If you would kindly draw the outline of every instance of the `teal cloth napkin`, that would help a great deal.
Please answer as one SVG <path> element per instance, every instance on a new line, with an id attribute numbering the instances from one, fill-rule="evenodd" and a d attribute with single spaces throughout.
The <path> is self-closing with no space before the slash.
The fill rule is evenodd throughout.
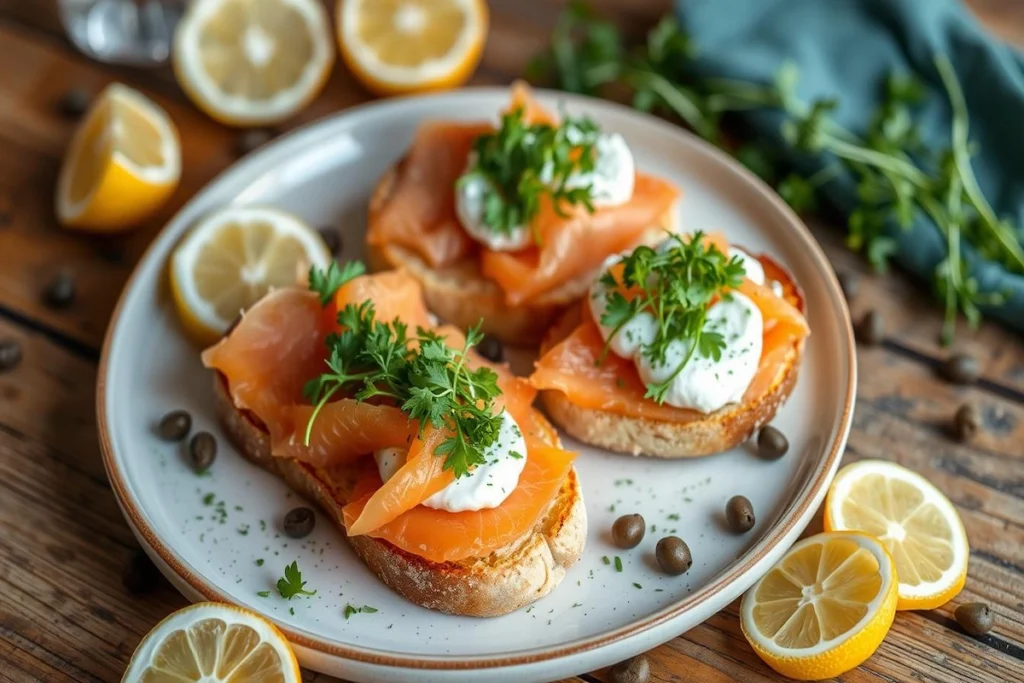
<path id="1" fill-rule="evenodd" d="M 878 105 L 881 83 L 892 72 L 917 74 L 930 93 L 917 111 L 921 137 L 928 147 L 937 151 L 949 147 L 951 115 L 946 93 L 932 59 L 937 52 L 947 55 L 957 72 L 970 112 L 970 139 L 980 145 L 981 153 L 972 159 L 979 185 L 999 216 L 1013 219 L 1019 241 L 1024 237 L 1024 56 L 992 38 L 959 0 L 676 0 L 678 19 L 696 43 L 697 57 L 693 67 L 699 75 L 770 82 L 782 63 L 793 62 L 799 67 L 798 95 L 805 100 L 835 95 L 840 101 L 835 120 L 855 133 L 863 131 Z M 1007 298 L 1004 306 L 982 309 L 1015 329 L 1024 331 L 1024 277 L 985 259 L 964 241 L 965 260 L 981 291 L 1002 291 Z M 887 230 L 897 242 L 896 262 L 931 283 L 936 266 L 946 255 L 945 238 L 925 216 L 919 215 L 907 231 L 894 224 Z M 782 147 L 779 112 L 758 111 L 741 115 L 757 136 L 769 138 Z M 856 205 L 855 184 L 849 177 L 825 186 L 826 199 L 846 214 Z M 806 167 L 806 157 L 791 160 Z M 820 168 L 827 160 L 814 160 Z"/>

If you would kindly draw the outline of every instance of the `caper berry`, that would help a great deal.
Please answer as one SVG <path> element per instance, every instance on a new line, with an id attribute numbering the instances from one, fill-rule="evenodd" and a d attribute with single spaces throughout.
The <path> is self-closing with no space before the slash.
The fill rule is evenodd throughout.
<path id="1" fill-rule="evenodd" d="M 648 659 L 643 655 L 639 655 L 617 663 L 610 669 L 610 680 L 614 683 L 645 683 L 649 680 L 650 670 Z"/>
<path id="2" fill-rule="evenodd" d="M 213 435 L 208 432 L 203 431 L 195 434 L 189 441 L 188 453 L 194 470 L 198 473 L 204 472 L 212 465 L 217 453 L 217 442 Z"/>
<path id="3" fill-rule="evenodd" d="M 619 517 L 614 523 L 612 527 L 612 537 L 616 546 L 625 549 L 635 548 L 642 540 L 645 534 L 646 525 L 643 517 L 639 514 L 627 514 Z"/>
<path id="4" fill-rule="evenodd" d="M 175 442 L 180 441 L 187 436 L 191 428 L 192 420 L 191 416 L 187 411 L 181 410 L 176 410 L 170 412 L 163 416 L 158 425 L 158 432 L 161 439 Z"/>
<path id="5" fill-rule="evenodd" d="M 684 573 L 692 566 L 692 556 L 690 550 L 685 542 L 677 536 L 667 536 L 658 541 L 655 553 L 658 564 L 665 573 L 671 575 L 679 575 Z"/>
<path id="6" fill-rule="evenodd" d="M 329 252 L 333 255 L 337 255 L 341 249 L 342 241 L 339 228 L 335 226 L 324 226 L 317 231 L 327 247 Z"/>
<path id="7" fill-rule="evenodd" d="M 15 339 L 4 339 L 0 340 L 0 372 L 4 372 L 15 368 L 20 364 L 22 357 L 22 348 L 20 343 Z"/>
<path id="8" fill-rule="evenodd" d="M 980 375 L 980 366 L 977 360 L 972 356 L 965 354 L 957 354 L 952 356 L 943 363 L 941 367 L 941 373 L 951 383 L 963 385 L 972 384 L 977 381 Z"/>
<path id="9" fill-rule="evenodd" d="M 787 453 L 789 445 L 788 441 L 781 431 L 774 427 L 770 426 L 766 426 L 760 430 L 757 439 L 757 443 L 760 455 L 767 459 L 774 460 L 780 458 Z"/>
<path id="10" fill-rule="evenodd" d="M 839 271 L 836 275 L 843 293 L 848 302 L 855 298 L 859 290 L 860 280 L 860 276 L 856 272 L 850 271 Z"/>
<path id="11" fill-rule="evenodd" d="M 956 608 L 954 615 L 960 626 L 969 634 L 973 636 L 979 636 L 989 632 L 992 628 L 994 623 L 994 615 L 987 604 L 979 602 L 961 604 Z"/>
<path id="12" fill-rule="evenodd" d="M 136 595 L 151 593 L 159 587 L 161 574 L 145 552 L 141 549 L 137 549 L 128 560 L 122 575 L 122 583 L 129 592 Z"/>
<path id="13" fill-rule="evenodd" d="M 505 357 L 504 348 L 500 340 L 493 336 L 489 335 L 485 335 L 478 345 L 477 350 L 480 355 L 491 362 L 502 362 Z"/>
<path id="14" fill-rule="evenodd" d="M 44 302 L 52 308 L 64 308 L 70 305 L 74 301 L 76 294 L 76 288 L 74 276 L 68 270 L 60 270 L 54 276 L 48 284 L 44 292 Z"/>
<path id="15" fill-rule="evenodd" d="M 973 438 L 980 428 L 982 424 L 982 419 L 978 409 L 972 404 L 968 403 L 960 406 L 954 416 L 954 432 L 957 439 L 961 441 L 968 441 Z"/>
<path id="16" fill-rule="evenodd" d="M 876 345 L 882 342 L 884 338 L 884 322 L 881 314 L 876 311 L 871 310 L 864 315 L 855 327 L 855 335 L 858 340 L 867 345 Z"/>
<path id="17" fill-rule="evenodd" d="M 737 495 L 730 498 L 726 505 L 725 511 L 726 519 L 729 529 L 734 532 L 743 533 L 750 530 L 755 524 L 755 516 L 751 502 L 746 497 Z"/>
<path id="18" fill-rule="evenodd" d="M 286 534 L 292 538 L 303 538 L 311 533 L 315 525 L 316 518 L 313 509 L 306 507 L 297 507 L 288 512 L 285 517 L 283 523 L 283 528 Z"/>

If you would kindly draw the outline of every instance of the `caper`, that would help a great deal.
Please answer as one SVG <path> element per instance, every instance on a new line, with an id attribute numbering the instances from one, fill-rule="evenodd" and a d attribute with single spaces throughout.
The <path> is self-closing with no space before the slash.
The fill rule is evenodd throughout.
<path id="1" fill-rule="evenodd" d="M 203 473 L 212 465 L 217 453 L 217 442 L 213 435 L 208 432 L 203 431 L 195 434 L 190 440 L 188 450 L 189 456 L 194 470 L 198 473 Z"/>
<path id="2" fill-rule="evenodd" d="M 15 368 L 20 364 L 22 357 L 22 349 L 21 344 L 15 339 L 11 338 L 0 340 L 0 372 L 4 372 Z"/>
<path id="3" fill-rule="evenodd" d="M 956 412 L 954 418 L 954 432 L 957 439 L 961 441 L 968 441 L 973 438 L 980 428 L 982 423 L 981 415 L 978 410 L 973 404 L 968 403 L 960 406 Z"/>
<path id="4" fill-rule="evenodd" d="M 617 663 L 613 666 L 610 672 L 610 678 L 613 683 L 648 683 L 650 672 L 650 665 L 645 655 L 639 655 Z"/>
<path id="5" fill-rule="evenodd" d="M 860 281 L 860 276 L 856 272 L 850 271 L 840 271 L 836 274 L 843 293 L 848 302 L 855 298 L 859 289 Z"/>
<path id="6" fill-rule="evenodd" d="M 751 502 L 744 496 L 737 495 L 730 498 L 726 505 L 725 511 L 726 519 L 729 529 L 738 533 L 743 533 L 750 530 L 755 524 L 755 516 Z"/>
<path id="7" fill-rule="evenodd" d="M 490 335 L 485 335 L 478 345 L 477 350 L 480 355 L 491 362 L 503 362 L 505 355 L 504 348 L 500 340 Z"/>
<path id="8" fill-rule="evenodd" d="M 44 292 L 44 302 L 52 308 L 64 308 L 70 305 L 74 301 L 76 294 L 75 278 L 69 270 L 60 270 L 54 276 L 48 284 Z"/>
<path id="9" fill-rule="evenodd" d="M 324 226 L 317 231 L 327 247 L 329 252 L 333 255 L 337 255 L 341 249 L 342 241 L 339 228 L 335 226 Z"/>
<path id="10" fill-rule="evenodd" d="M 286 534 L 292 538 L 303 538 L 311 533 L 315 525 L 316 518 L 313 509 L 306 507 L 297 507 L 288 512 L 285 517 L 283 523 L 283 528 Z"/>
<path id="11" fill-rule="evenodd" d="M 639 514 L 629 514 L 621 516 L 613 523 L 612 530 L 612 537 L 616 546 L 625 549 L 635 548 L 642 540 L 645 534 L 646 527 L 644 518 Z"/>
<path id="12" fill-rule="evenodd" d="M 871 310 L 864 315 L 855 327 L 855 335 L 858 340 L 867 345 L 876 345 L 882 342 L 884 338 L 884 322 L 881 314 L 876 311 Z"/>
<path id="13" fill-rule="evenodd" d="M 667 536 L 658 541 L 655 553 L 658 564 L 665 573 L 671 575 L 679 575 L 684 573 L 692 566 L 692 556 L 690 550 L 685 542 L 677 536 Z"/>
<path id="14" fill-rule="evenodd" d="M 757 443 L 760 455 L 767 459 L 774 460 L 779 458 L 786 454 L 789 446 L 788 441 L 781 431 L 774 427 L 770 426 L 766 426 L 760 430 L 757 439 Z"/>
<path id="15" fill-rule="evenodd" d="M 77 118 L 81 116 L 88 110 L 92 97 L 90 91 L 83 87 L 79 86 L 75 86 L 66 91 L 61 97 L 58 103 L 58 108 L 63 115 L 69 118 Z"/>
<path id="16" fill-rule="evenodd" d="M 189 413 L 183 410 L 176 410 L 170 412 L 163 416 L 158 425 L 158 431 L 160 438 L 166 441 L 180 441 L 186 437 L 191 429 L 192 419 Z"/>
<path id="17" fill-rule="evenodd" d="M 965 354 L 956 354 L 947 359 L 941 366 L 941 373 L 951 383 L 963 385 L 971 384 L 977 381 L 980 375 L 980 366 L 977 360 L 972 356 Z"/>
<path id="18" fill-rule="evenodd" d="M 969 634 L 973 636 L 979 636 L 989 632 L 992 628 L 994 623 L 994 615 L 987 604 L 979 602 L 973 602 L 960 605 L 956 608 L 954 615 L 960 626 Z"/>

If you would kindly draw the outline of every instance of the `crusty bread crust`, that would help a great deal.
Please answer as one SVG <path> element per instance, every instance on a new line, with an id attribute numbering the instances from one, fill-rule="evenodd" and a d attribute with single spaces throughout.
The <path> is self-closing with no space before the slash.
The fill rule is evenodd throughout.
<path id="1" fill-rule="evenodd" d="M 380 245 L 366 244 L 369 269 L 373 272 L 403 267 L 421 283 L 427 307 L 441 319 L 464 330 L 483 320 L 483 331 L 509 345 L 521 347 L 536 347 L 546 331 L 569 306 L 583 296 L 598 273 L 599 267 L 523 305 L 510 306 L 499 286 L 481 273 L 478 262 L 473 258 L 441 269 L 434 269 L 412 250 L 398 245 Z M 677 212 L 674 205 L 652 225 L 631 248 L 643 244 L 653 246 L 664 240 L 666 231 L 676 231 Z M 370 201 L 370 216 L 381 209 L 391 193 L 397 174 L 396 166 L 387 172 L 375 188 Z"/>
<path id="2" fill-rule="evenodd" d="M 621 453 L 669 458 L 686 458 L 703 456 L 726 451 L 742 443 L 763 426 L 772 420 L 780 407 L 788 398 L 796 384 L 804 346 L 803 340 L 789 350 L 767 392 L 758 399 L 740 404 L 729 405 L 692 421 L 684 422 L 627 416 L 604 410 L 582 407 L 571 402 L 563 392 L 554 390 L 540 391 L 540 400 L 551 420 L 575 438 L 585 443 Z M 803 294 L 790 274 L 770 258 L 773 273 L 778 274 L 787 290 L 793 294 L 799 309 L 803 312 Z M 552 331 L 574 327 L 570 317 L 580 318 L 580 308 L 572 308 Z"/>
<path id="3" fill-rule="evenodd" d="M 401 550 L 385 541 L 367 536 L 349 537 L 348 541 L 356 552 L 383 582 L 410 601 L 425 607 L 456 615 L 482 617 L 497 616 L 514 611 L 545 596 L 564 579 L 566 572 L 581 556 L 587 531 L 586 514 L 579 482 L 574 469 L 569 476 L 544 518 L 533 532 L 483 558 L 474 558 L 457 562 L 436 563 Z M 355 469 L 340 467 L 319 469 L 293 459 L 272 457 L 268 433 L 253 415 L 234 406 L 224 377 L 218 373 L 214 382 L 215 402 L 219 419 L 231 440 L 246 458 L 280 477 L 294 490 L 315 503 L 344 531 L 342 507 L 350 501 L 355 484 Z"/>

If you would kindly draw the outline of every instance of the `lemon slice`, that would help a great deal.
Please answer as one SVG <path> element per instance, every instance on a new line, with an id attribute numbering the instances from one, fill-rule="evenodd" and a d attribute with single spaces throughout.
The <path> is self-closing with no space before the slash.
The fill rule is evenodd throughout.
<path id="1" fill-rule="evenodd" d="M 326 268 L 333 258 L 319 234 L 295 216 L 270 207 L 228 207 L 202 219 L 183 240 L 172 255 L 170 273 L 174 299 L 185 327 L 199 342 L 213 342 L 223 334 L 242 311 L 255 303 L 272 288 L 294 285 L 303 279 L 311 266 Z"/>
<path id="2" fill-rule="evenodd" d="M 385 95 L 454 88 L 463 84 L 469 79 L 479 62 L 487 35 L 488 11 L 484 0 L 340 0 L 337 9 L 339 46 L 344 61 L 356 77 L 371 91 Z"/>
<path id="3" fill-rule="evenodd" d="M 64 158 L 58 179 L 55 204 L 58 220 L 66 227 L 96 232 L 114 232 L 133 227 L 156 212 L 173 192 L 180 178 L 181 164 L 180 145 L 174 124 L 163 109 L 140 93 L 115 82 L 102 91 L 76 131 Z"/>
<path id="4" fill-rule="evenodd" d="M 933 609 L 944 604 L 957 595 L 964 586 L 968 567 L 969 547 L 964 527 L 954 506 L 941 492 L 920 475 L 893 463 L 877 460 L 865 460 L 844 467 L 837 475 L 826 497 L 824 524 L 826 530 L 856 529 L 876 537 L 885 545 L 894 558 L 899 579 L 897 609 Z"/>
<path id="5" fill-rule="evenodd" d="M 833 532 L 820 534 L 799 542 L 757 583 L 743 597 L 740 610 L 742 631 L 753 648 L 766 663 L 782 675 L 799 680 L 816 680 L 837 676 L 859 665 L 872 655 L 888 633 L 895 615 L 897 577 L 893 560 L 883 545 L 874 538 L 855 532 Z"/>
<path id="6" fill-rule="evenodd" d="M 180 84 L 197 106 L 215 119 L 229 125 L 250 126 L 276 123 L 296 113 L 316 97 L 327 80 L 334 58 L 327 13 L 318 0 L 194 0 L 176 30 L 173 51 L 174 70 Z"/>
<path id="7" fill-rule="evenodd" d="M 206 683 L 299 683 L 301 676 L 297 661 L 286 639 L 274 625 L 253 612 L 226 604 L 206 602 L 195 604 L 171 614 L 150 631 L 137 648 L 122 679 L 122 683 L 184 683 L 188 681 L 202 681 Z"/>

